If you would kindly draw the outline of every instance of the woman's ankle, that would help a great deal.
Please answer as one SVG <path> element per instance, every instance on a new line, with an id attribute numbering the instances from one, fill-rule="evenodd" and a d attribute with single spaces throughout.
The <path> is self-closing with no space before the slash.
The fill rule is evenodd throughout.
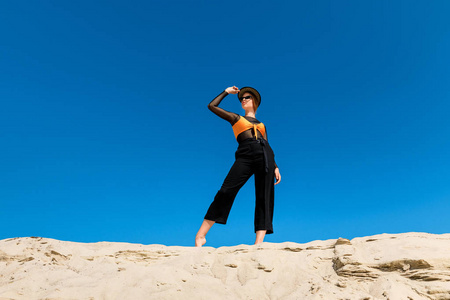
<path id="1" fill-rule="evenodd" d="M 195 239 L 195 246 L 197 247 L 201 247 L 206 243 L 206 239 L 205 236 L 197 235 Z"/>

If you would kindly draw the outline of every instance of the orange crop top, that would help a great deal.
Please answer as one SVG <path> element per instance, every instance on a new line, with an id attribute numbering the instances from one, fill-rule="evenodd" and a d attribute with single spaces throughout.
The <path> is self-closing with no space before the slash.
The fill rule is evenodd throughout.
<path id="1" fill-rule="evenodd" d="M 236 138 L 237 140 L 238 135 L 244 131 L 245 131 L 252 128 L 254 129 L 255 139 L 257 139 L 257 130 L 258 130 L 264 138 L 265 134 L 265 125 L 262 123 L 257 124 L 253 124 L 243 117 L 241 115 L 239 119 L 232 127 L 233 131 Z"/>

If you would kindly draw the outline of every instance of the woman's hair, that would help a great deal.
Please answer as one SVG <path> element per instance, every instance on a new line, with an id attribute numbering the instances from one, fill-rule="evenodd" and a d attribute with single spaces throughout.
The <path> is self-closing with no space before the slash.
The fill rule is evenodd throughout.
<path id="1" fill-rule="evenodd" d="M 257 99 L 255 95 L 253 93 L 249 92 L 247 93 L 251 94 L 252 98 L 253 101 L 252 101 L 255 113 L 256 113 L 257 109 L 258 109 L 258 105 L 256 103 L 256 99 Z"/>

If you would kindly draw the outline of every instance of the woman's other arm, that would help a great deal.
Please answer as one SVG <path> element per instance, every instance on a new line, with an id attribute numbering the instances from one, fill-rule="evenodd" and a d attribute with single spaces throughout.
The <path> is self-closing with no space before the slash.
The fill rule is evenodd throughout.
<path id="1" fill-rule="evenodd" d="M 279 171 L 279 169 L 277 165 L 274 160 L 275 170 L 274 170 L 276 181 L 274 184 L 277 185 L 281 180 L 281 175 Z M 267 136 L 267 129 L 265 126 L 265 137 L 264 137 L 266 141 L 268 141 Z"/>
<path id="2" fill-rule="evenodd" d="M 213 99 L 208 105 L 208 108 L 215 114 L 231 123 L 232 125 L 239 119 L 239 115 L 235 113 L 227 111 L 219 107 L 218 106 L 225 97 L 229 94 L 235 94 L 239 92 L 239 90 L 237 87 L 233 86 L 226 89 L 220 94 Z"/>

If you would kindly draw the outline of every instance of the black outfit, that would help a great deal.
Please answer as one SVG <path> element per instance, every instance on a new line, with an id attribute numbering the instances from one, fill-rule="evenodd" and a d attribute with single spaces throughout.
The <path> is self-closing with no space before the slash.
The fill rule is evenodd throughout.
<path id="1" fill-rule="evenodd" d="M 220 189 L 217 193 L 206 214 L 205 219 L 214 221 L 220 224 L 226 224 L 228 216 L 235 198 L 239 190 L 254 173 L 255 177 L 255 192 L 256 196 L 255 217 L 254 225 L 255 227 L 255 232 L 259 230 L 267 230 L 266 234 L 274 233 L 272 224 L 274 205 L 274 171 L 277 166 L 274 160 L 274 154 L 267 140 L 267 129 L 265 129 L 265 135 L 263 138 L 258 129 L 257 133 L 257 137 L 254 136 L 254 130 L 250 129 L 244 131 L 237 136 L 237 140 L 239 144 L 237 151 L 235 153 L 235 161 L 224 181 Z M 243 116 L 224 110 L 218 107 L 223 98 L 229 94 L 225 91 L 211 101 L 208 106 L 210 110 L 233 125 Z M 261 123 L 255 118 L 249 117 L 245 117 L 250 123 L 255 124 Z"/>

